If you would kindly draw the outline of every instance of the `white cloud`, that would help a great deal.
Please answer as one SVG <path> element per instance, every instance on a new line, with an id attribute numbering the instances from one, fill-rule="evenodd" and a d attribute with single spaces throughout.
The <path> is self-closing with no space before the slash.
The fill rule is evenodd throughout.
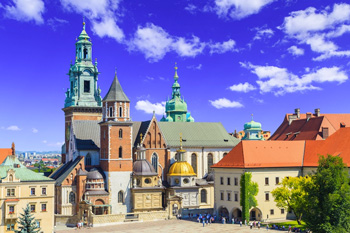
<path id="1" fill-rule="evenodd" d="M 313 85 L 316 83 L 333 82 L 337 82 L 339 85 L 349 79 L 345 72 L 338 67 L 333 67 L 329 68 L 325 67 L 310 73 L 307 73 L 299 77 L 290 72 L 286 69 L 273 66 L 259 66 L 253 65 L 249 63 L 241 63 L 242 67 L 249 69 L 250 71 L 258 76 L 258 80 L 256 82 L 259 86 L 260 92 L 265 93 L 272 92 L 277 96 L 300 91 L 313 90 L 321 90 L 321 88 Z"/>
<path id="2" fill-rule="evenodd" d="M 196 14 L 195 13 L 197 9 L 197 7 L 193 4 L 188 4 L 184 9 L 192 14 Z"/>
<path id="3" fill-rule="evenodd" d="M 156 62 L 162 59 L 167 53 L 172 52 L 176 52 L 179 56 L 184 57 L 194 57 L 202 53 L 206 47 L 210 49 L 210 54 L 217 53 L 223 53 L 231 51 L 235 51 L 235 41 L 231 39 L 227 41 L 221 43 L 203 42 L 200 41 L 200 38 L 193 36 L 189 39 L 182 37 L 172 36 L 161 27 L 155 25 L 151 23 L 147 23 L 145 27 L 139 26 L 135 33 L 133 38 L 128 42 L 129 50 L 140 51 L 145 55 L 145 58 L 151 62 Z"/>
<path id="4" fill-rule="evenodd" d="M 29 21 L 34 20 L 37 24 L 41 24 L 45 21 L 44 20 L 42 16 L 45 10 L 45 6 L 43 0 L 12 0 L 12 4 L 8 5 L 2 6 L 5 10 L 5 15 L 9 18 L 15 19 L 19 21 Z"/>
<path id="5" fill-rule="evenodd" d="M 234 85 L 230 86 L 229 88 L 231 91 L 242 92 L 246 93 L 251 91 L 256 90 L 256 87 L 251 84 L 247 82 L 243 83 L 241 83 Z"/>
<path id="6" fill-rule="evenodd" d="M 147 100 L 138 100 L 135 107 L 138 110 L 146 112 L 144 113 L 152 114 L 153 112 L 154 111 L 156 115 L 163 115 L 165 112 L 165 102 L 157 103 L 152 103 Z"/>
<path id="7" fill-rule="evenodd" d="M 7 127 L 6 130 L 15 131 L 20 131 L 21 130 L 18 126 L 14 125 Z"/>
<path id="8" fill-rule="evenodd" d="M 231 39 L 228 39 L 230 40 L 220 43 L 209 44 L 210 52 L 210 54 L 218 53 L 219 54 L 225 53 L 229 51 L 236 51 L 235 46 L 235 41 Z"/>
<path id="9" fill-rule="evenodd" d="M 202 68 L 202 64 L 197 64 L 199 65 L 193 65 L 187 66 L 188 69 L 199 70 L 203 69 Z"/>
<path id="10" fill-rule="evenodd" d="M 228 17 L 228 16 L 234 19 L 241 19 L 246 17 L 250 15 L 258 13 L 263 7 L 273 2 L 275 0 L 215 0 L 215 10 L 218 15 L 222 17 Z"/>
<path id="11" fill-rule="evenodd" d="M 290 53 L 295 56 L 299 56 L 304 55 L 304 50 L 301 48 L 296 47 L 298 46 L 292 46 L 287 49 L 289 53 Z"/>
<path id="12" fill-rule="evenodd" d="M 74 11 L 85 16 L 91 21 L 92 25 L 92 30 L 100 37 L 110 37 L 115 39 L 116 41 L 121 42 L 124 38 L 124 33 L 117 24 L 117 12 L 119 5 L 120 0 L 83 0 L 85 1 L 77 0 L 60 0 L 64 8 L 71 11 Z"/>
<path id="13" fill-rule="evenodd" d="M 264 38 L 270 38 L 274 35 L 274 31 L 271 29 L 259 29 L 256 34 L 254 38 L 252 39 L 255 40 L 260 40 Z"/>
<path id="14" fill-rule="evenodd" d="M 32 132 L 34 133 L 38 133 L 38 129 L 34 128 L 32 128 Z"/>
<path id="15" fill-rule="evenodd" d="M 212 104 L 211 105 L 218 109 L 225 108 L 240 108 L 244 106 L 239 102 L 235 101 L 231 101 L 225 98 L 221 98 L 213 101 L 211 100 L 208 101 Z"/>
<path id="16" fill-rule="evenodd" d="M 55 32 L 57 28 L 64 25 L 68 24 L 69 22 L 70 21 L 66 20 L 54 17 L 55 18 L 51 18 L 47 20 L 47 25 L 49 25 Z"/>
<path id="17" fill-rule="evenodd" d="M 332 9 L 331 7 L 327 7 L 323 10 L 318 10 L 314 7 L 310 7 L 304 10 L 296 11 L 289 14 L 291 16 L 285 17 L 283 25 L 280 28 L 291 38 L 297 39 L 300 43 L 310 45 L 311 51 L 322 54 L 312 60 L 320 61 L 335 56 L 350 56 L 350 50 L 342 51 L 339 48 L 331 39 L 342 36 L 344 34 L 350 31 L 350 4 L 340 3 L 342 4 L 334 4 Z"/>
<path id="18" fill-rule="evenodd" d="M 41 141 L 45 144 L 47 143 L 47 140 L 45 140 Z"/>

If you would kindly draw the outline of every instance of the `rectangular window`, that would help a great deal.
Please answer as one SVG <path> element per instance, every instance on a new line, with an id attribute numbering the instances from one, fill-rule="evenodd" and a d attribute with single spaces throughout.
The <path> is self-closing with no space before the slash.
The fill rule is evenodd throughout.
<path id="1" fill-rule="evenodd" d="M 227 185 L 230 185 L 230 177 L 228 177 L 227 180 Z"/>
<path id="2" fill-rule="evenodd" d="M 235 202 L 238 202 L 238 193 L 235 193 L 234 196 Z"/>
<path id="3" fill-rule="evenodd" d="M 265 201 L 269 201 L 269 193 L 265 193 Z"/>
<path id="4" fill-rule="evenodd" d="M 220 193 L 221 197 L 221 198 L 219 199 L 224 200 L 224 193 L 222 192 Z"/>
<path id="5" fill-rule="evenodd" d="M 31 204 L 30 206 L 31 212 L 35 212 L 35 204 Z"/>
<path id="6" fill-rule="evenodd" d="M 31 195 L 35 195 L 35 188 L 31 188 L 31 193 L 30 191 Z"/>
<path id="7" fill-rule="evenodd" d="M 271 215 L 274 215 L 274 209 L 271 209 L 270 212 Z"/>
<path id="8" fill-rule="evenodd" d="M 46 188 L 42 188 L 42 195 L 46 195 Z"/>
<path id="9" fill-rule="evenodd" d="M 7 189 L 7 196 L 15 196 L 15 189 Z"/>
<path id="10" fill-rule="evenodd" d="M 281 209 L 281 214 L 284 214 L 285 212 L 285 210 L 283 209 Z"/>
<path id="11" fill-rule="evenodd" d="M 84 91 L 85 93 L 89 93 L 90 91 L 90 81 L 88 81 L 84 80 Z"/>
<path id="12" fill-rule="evenodd" d="M 267 176 L 265 179 L 265 185 L 269 185 L 269 178 Z"/>
<path id="13" fill-rule="evenodd" d="M 280 183 L 279 181 L 279 177 L 276 177 L 276 185 Z"/>
<path id="14" fill-rule="evenodd" d="M 14 212 L 14 206 L 9 206 L 9 214 L 13 214 Z"/>
<path id="15" fill-rule="evenodd" d="M 40 222 L 38 221 L 36 221 L 37 227 L 40 228 Z"/>
<path id="16" fill-rule="evenodd" d="M 224 178 L 222 177 L 220 177 L 220 184 L 223 185 L 224 183 Z"/>
<path id="17" fill-rule="evenodd" d="M 234 178 L 234 185 L 237 186 L 238 186 L 238 178 Z"/>
<path id="18" fill-rule="evenodd" d="M 41 204 L 41 211 L 45 212 L 46 210 L 47 212 L 46 208 L 46 204 Z"/>
<path id="19" fill-rule="evenodd" d="M 227 194 L 227 201 L 231 201 L 231 193 L 229 191 Z"/>

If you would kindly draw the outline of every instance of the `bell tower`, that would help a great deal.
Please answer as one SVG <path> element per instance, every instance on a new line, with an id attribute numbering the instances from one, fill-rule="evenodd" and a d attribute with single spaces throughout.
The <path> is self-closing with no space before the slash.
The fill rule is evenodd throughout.
<path id="1" fill-rule="evenodd" d="M 130 101 L 124 92 L 120 84 L 116 74 L 115 74 L 114 79 L 106 96 L 104 97 L 102 105 L 102 122 L 100 122 L 100 160 L 100 165 L 104 172 L 107 179 L 106 181 L 110 195 L 110 203 L 112 206 L 112 214 L 131 212 L 131 178 L 133 165 L 132 154 L 132 130 L 133 124 L 130 117 Z"/>
<path id="2" fill-rule="evenodd" d="M 86 32 L 85 27 L 85 20 L 83 23 L 83 29 L 76 41 L 75 62 L 70 64 L 70 68 L 68 73 L 70 86 L 65 93 L 66 97 L 63 110 L 65 114 L 65 144 L 62 153 L 62 162 L 64 163 L 68 162 L 65 154 L 68 153 L 69 147 L 69 142 L 71 123 L 74 120 L 101 120 L 102 116 L 102 100 L 100 95 L 101 91 L 97 84 L 98 76 L 99 74 L 97 66 L 97 60 L 93 65 L 92 60 L 92 44 L 90 38 Z"/>

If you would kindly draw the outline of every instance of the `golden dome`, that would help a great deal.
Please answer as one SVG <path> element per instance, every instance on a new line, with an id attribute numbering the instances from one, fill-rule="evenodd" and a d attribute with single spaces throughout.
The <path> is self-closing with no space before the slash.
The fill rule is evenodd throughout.
<path id="1" fill-rule="evenodd" d="M 173 164 L 172 165 L 169 170 L 168 176 L 196 176 L 196 172 L 195 174 L 194 171 L 191 165 L 186 161 L 178 161 Z"/>

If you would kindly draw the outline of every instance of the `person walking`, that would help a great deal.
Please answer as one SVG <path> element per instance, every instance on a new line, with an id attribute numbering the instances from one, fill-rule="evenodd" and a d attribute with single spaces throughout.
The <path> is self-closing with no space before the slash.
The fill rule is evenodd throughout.
<path id="1" fill-rule="evenodd" d="M 245 226 L 247 226 L 247 220 L 245 220 Z"/>
<path id="2" fill-rule="evenodd" d="M 259 230 L 260 228 L 260 221 L 259 220 L 257 225 Z"/>
<path id="3" fill-rule="evenodd" d="M 205 219 L 203 217 L 202 222 L 204 228 L 205 226 Z"/>
<path id="4" fill-rule="evenodd" d="M 242 227 L 242 221 L 240 219 L 240 227 Z"/>

